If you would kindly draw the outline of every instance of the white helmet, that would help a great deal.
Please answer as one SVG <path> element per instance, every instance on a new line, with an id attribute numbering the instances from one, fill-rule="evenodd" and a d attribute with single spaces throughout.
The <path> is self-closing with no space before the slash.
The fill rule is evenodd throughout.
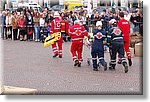
<path id="1" fill-rule="evenodd" d="M 102 26 L 102 22 L 101 21 L 97 21 L 96 24 L 97 28 L 99 26 Z"/>
<path id="2" fill-rule="evenodd" d="M 56 17 L 60 17 L 60 14 L 57 12 L 54 13 L 54 19 Z"/>
<path id="3" fill-rule="evenodd" d="M 75 19 L 74 24 L 80 24 L 80 20 L 76 20 Z"/>
<path id="4" fill-rule="evenodd" d="M 112 19 L 109 21 L 111 23 L 109 24 L 113 24 L 118 22 L 114 19 Z"/>

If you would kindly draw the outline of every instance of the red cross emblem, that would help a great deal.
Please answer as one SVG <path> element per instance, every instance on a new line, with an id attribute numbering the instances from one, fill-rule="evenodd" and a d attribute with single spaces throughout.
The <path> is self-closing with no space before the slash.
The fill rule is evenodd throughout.
<path id="1" fill-rule="evenodd" d="M 121 30 L 117 28 L 113 30 L 113 33 L 117 35 L 120 35 L 121 34 Z"/>
<path id="2" fill-rule="evenodd" d="M 77 36 L 80 36 L 81 34 L 81 30 L 78 29 L 75 31 Z"/>
<path id="3" fill-rule="evenodd" d="M 101 34 L 100 32 L 96 34 L 96 37 L 99 39 L 103 38 L 102 37 L 102 32 Z"/>

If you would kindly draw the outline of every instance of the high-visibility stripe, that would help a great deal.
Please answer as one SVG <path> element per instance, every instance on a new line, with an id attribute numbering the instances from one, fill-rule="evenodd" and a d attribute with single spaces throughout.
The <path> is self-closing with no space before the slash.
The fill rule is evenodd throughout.
<path id="1" fill-rule="evenodd" d="M 53 50 L 57 49 L 57 47 L 54 47 Z"/>
<path id="2" fill-rule="evenodd" d="M 108 36 L 106 37 L 111 38 L 111 36 Z"/>
<path id="3" fill-rule="evenodd" d="M 83 38 L 76 38 L 72 39 L 72 41 L 77 40 L 83 40 Z"/>
<path id="4" fill-rule="evenodd" d="M 74 32 L 70 32 L 70 34 L 77 34 Z"/>
<path id="5" fill-rule="evenodd" d="M 100 57 L 99 60 L 104 59 L 103 57 Z"/>
<path id="6" fill-rule="evenodd" d="M 126 58 L 121 58 L 122 60 L 126 60 Z"/>
<path id="7" fill-rule="evenodd" d="M 73 56 L 75 57 L 71 57 L 73 58 L 77 58 L 77 56 Z"/>
<path id="8" fill-rule="evenodd" d="M 97 58 L 92 58 L 92 60 L 97 60 Z"/>
<path id="9" fill-rule="evenodd" d="M 53 52 L 58 52 L 58 50 L 54 50 Z"/>
<path id="10" fill-rule="evenodd" d="M 123 37 L 115 37 L 117 38 L 113 38 L 113 40 L 119 39 L 123 39 Z"/>
<path id="11" fill-rule="evenodd" d="M 117 60 L 112 60 L 110 61 L 115 62 Z"/>
<path id="12" fill-rule="evenodd" d="M 112 62 L 109 64 L 116 64 L 116 62 Z"/>
<path id="13" fill-rule="evenodd" d="M 60 30 L 62 28 L 53 28 L 56 30 Z"/>
<path id="14" fill-rule="evenodd" d="M 88 31 L 86 30 L 84 30 L 83 33 Z"/>

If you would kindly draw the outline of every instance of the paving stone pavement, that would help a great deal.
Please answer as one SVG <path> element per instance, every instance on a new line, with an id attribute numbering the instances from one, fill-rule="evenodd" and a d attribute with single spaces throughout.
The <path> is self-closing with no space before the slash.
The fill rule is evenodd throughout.
<path id="1" fill-rule="evenodd" d="M 73 62 L 71 57 L 70 48 L 71 43 L 67 42 L 63 44 L 63 57 L 62 59 L 58 58 L 52 58 L 53 55 L 51 47 L 45 48 L 43 47 L 43 43 L 36 42 L 32 41 L 33 42 L 27 42 L 29 41 L 24 42 L 8 40 L 3 40 L 3 67 L 3 76 L 4 84 L 10 86 L 30 88 L 33 88 L 38 90 L 38 94 L 141 94 L 143 93 L 142 66 L 142 58 L 140 57 L 134 57 L 132 58 L 133 62 L 133 66 L 130 67 L 128 73 L 124 73 L 124 69 L 121 65 L 117 65 L 115 71 L 111 71 L 109 70 L 105 71 L 101 67 L 98 72 L 96 72 L 92 71 L 92 65 L 88 66 L 87 63 L 87 58 L 90 58 L 90 49 L 85 46 L 84 45 L 83 52 L 83 60 L 82 66 L 81 68 L 75 67 L 73 66 Z M 106 61 L 109 62 L 109 53 L 105 52 Z"/>

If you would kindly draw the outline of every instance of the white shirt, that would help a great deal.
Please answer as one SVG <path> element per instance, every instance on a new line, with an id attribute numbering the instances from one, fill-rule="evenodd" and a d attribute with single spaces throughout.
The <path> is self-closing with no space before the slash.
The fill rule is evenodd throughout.
<path id="1" fill-rule="evenodd" d="M 40 26 L 43 27 L 45 22 L 45 19 L 44 18 L 40 18 Z"/>
<path id="2" fill-rule="evenodd" d="M 6 22 L 5 20 L 6 24 L 6 27 L 8 27 L 8 25 L 11 25 L 11 18 L 13 17 L 9 16 L 6 16 Z"/>

